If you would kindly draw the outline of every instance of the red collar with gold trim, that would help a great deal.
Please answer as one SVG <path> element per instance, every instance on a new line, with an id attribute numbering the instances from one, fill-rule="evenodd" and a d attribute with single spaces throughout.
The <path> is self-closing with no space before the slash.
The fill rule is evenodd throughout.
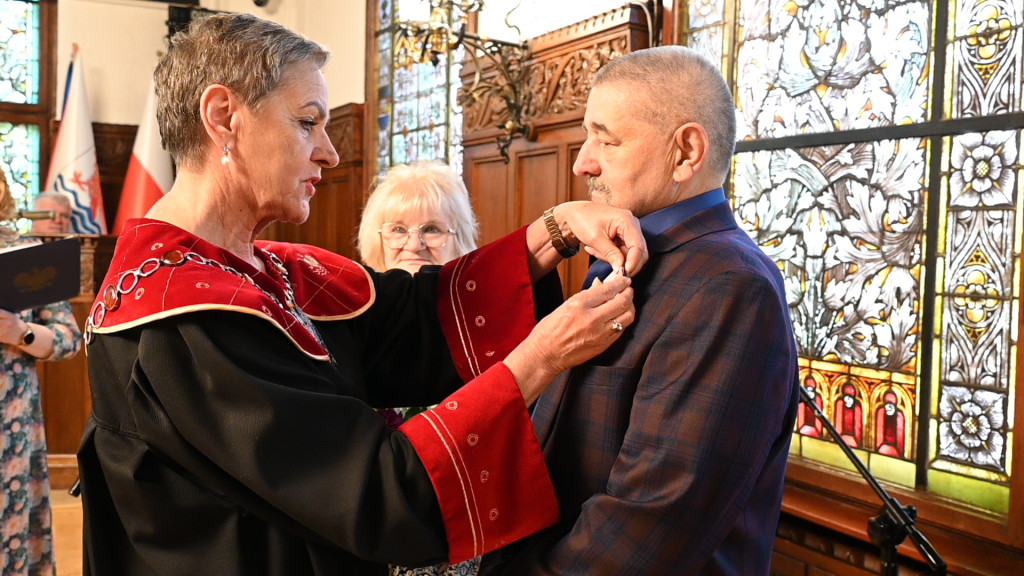
<path id="1" fill-rule="evenodd" d="M 168 317 L 196 311 L 225 310 L 254 315 L 269 321 L 286 334 L 303 352 L 317 359 L 328 360 L 327 353 L 315 336 L 300 320 L 302 314 L 316 320 L 341 320 L 361 315 L 375 300 L 374 287 L 366 269 L 349 259 L 313 246 L 263 241 L 256 242 L 256 254 L 263 258 L 267 272 L 261 272 L 231 253 L 171 224 L 154 220 L 135 219 L 127 221 L 116 246 L 112 262 L 86 323 L 86 337 L 89 342 L 93 333 L 111 333 Z"/>

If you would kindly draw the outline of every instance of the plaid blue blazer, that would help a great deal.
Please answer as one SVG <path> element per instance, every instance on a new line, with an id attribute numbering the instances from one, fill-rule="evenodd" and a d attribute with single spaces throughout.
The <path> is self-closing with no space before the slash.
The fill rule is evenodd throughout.
<path id="1" fill-rule="evenodd" d="M 532 417 L 560 501 L 560 523 L 486 558 L 483 574 L 687 575 L 692 574 L 768 575 L 781 503 L 786 463 L 798 400 L 797 354 L 782 277 L 775 263 L 739 228 L 727 203 L 704 210 L 647 240 L 651 259 L 633 281 L 637 320 L 609 350 L 589 362 L 559 376 L 537 403 Z"/>

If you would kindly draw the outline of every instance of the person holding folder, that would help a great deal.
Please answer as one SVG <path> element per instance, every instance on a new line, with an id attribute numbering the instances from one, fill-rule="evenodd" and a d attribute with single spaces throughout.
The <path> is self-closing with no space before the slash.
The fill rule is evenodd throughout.
<path id="1" fill-rule="evenodd" d="M 53 573 L 54 569 L 46 446 L 36 360 L 54 361 L 74 356 L 81 348 L 82 338 L 69 302 L 64 300 L 38 307 L 19 311 L 6 310 L 0 301 L 0 354 L 3 369 L 0 373 L 0 415 L 4 432 L 0 447 L 0 479 L 7 497 L 0 500 L 0 520 L 3 555 L 8 559 L 3 573 Z M 38 240 L 19 236 L 13 225 L 16 206 L 4 172 L 0 168 L 0 252 L 30 244 L 37 244 Z"/>

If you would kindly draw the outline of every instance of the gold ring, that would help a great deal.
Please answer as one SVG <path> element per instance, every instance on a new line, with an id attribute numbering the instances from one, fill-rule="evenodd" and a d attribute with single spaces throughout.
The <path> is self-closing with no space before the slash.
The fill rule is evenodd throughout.
<path id="1" fill-rule="evenodd" d="M 624 328 L 622 324 L 616 320 L 613 320 L 612 324 L 611 325 L 611 329 L 615 332 L 622 332 Z"/>

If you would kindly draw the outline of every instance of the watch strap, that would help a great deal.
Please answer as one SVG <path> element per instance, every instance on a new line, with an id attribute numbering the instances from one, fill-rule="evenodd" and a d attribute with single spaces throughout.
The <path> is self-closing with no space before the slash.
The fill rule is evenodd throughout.
<path id="1" fill-rule="evenodd" d="M 555 220 L 553 212 L 554 206 L 543 212 L 543 220 L 549 236 L 551 244 L 560 255 L 564 258 L 570 258 L 578 254 L 579 249 L 571 247 L 566 243 L 559 226 Z"/>

